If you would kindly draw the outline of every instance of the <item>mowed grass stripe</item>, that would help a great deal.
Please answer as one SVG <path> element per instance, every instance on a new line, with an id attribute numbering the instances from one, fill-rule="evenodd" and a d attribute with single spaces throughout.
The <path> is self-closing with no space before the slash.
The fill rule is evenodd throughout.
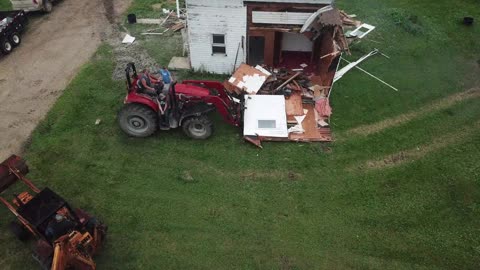
<path id="1" fill-rule="evenodd" d="M 399 153 L 408 149 L 413 149 L 422 145 L 428 145 L 438 137 L 473 125 L 480 117 L 479 104 L 480 106 L 480 99 L 467 99 L 449 108 L 427 114 L 420 118 L 416 118 L 399 126 L 396 126 L 368 136 L 354 136 L 346 137 L 345 140 L 335 142 L 333 147 L 334 155 L 330 155 L 330 161 L 336 167 L 344 167 L 347 171 L 351 168 L 372 160 L 380 160 L 385 157 Z"/>
<path id="2" fill-rule="evenodd" d="M 347 131 L 347 135 L 358 135 L 367 136 L 376 133 L 380 132 L 383 130 L 404 124 L 416 118 L 419 118 L 433 112 L 446 109 L 453 106 L 458 103 L 468 99 L 471 99 L 480 97 L 480 88 L 475 88 L 463 92 L 457 93 L 441 99 L 430 104 L 426 105 L 418 110 L 399 115 L 395 117 L 391 118 L 372 124 L 360 126 Z"/>
<path id="3" fill-rule="evenodd" d="M 386 156 L 380 159 L 369 160 L 359 165 L 353 167 L 358 170 L 371 169 L 381 169 L 394 167 L 423 158 L 430 153 L 455 144 L 461 143 L 475 135 L 476 135 L 480 126 L 480 121 L 478 121 L 471 126 L 456 128 L 455 132 L 448 133 L 438 137 L 436 137 L 430 142 L 426 144 L 417 146 L 417 147 Z"/>

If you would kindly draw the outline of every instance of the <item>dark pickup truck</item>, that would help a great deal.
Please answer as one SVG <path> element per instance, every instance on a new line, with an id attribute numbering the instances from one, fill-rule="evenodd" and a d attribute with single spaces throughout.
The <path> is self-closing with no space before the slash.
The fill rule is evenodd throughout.
<path id="1" fill-rule="evenodd" d="M 24 11 L 0 11 L 0 51 L 5 55 L 10 53 L 16 46 L 20 45 L 21 41 L 21 34 L 25 28 L 28 21 L 27 17 Z"/>

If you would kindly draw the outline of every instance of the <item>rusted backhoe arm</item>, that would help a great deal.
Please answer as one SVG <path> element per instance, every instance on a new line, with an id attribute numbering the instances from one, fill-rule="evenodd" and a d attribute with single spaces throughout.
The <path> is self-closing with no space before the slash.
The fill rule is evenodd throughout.
<path id="1" fill-rule="evenodd" d="M 93 238 L 89 233 L 81 233 L 77 231 L 73 231 L 68 235 L 63 236 L 58 239 L 55 243 L 54 248 L 54 255 L 51 270 L 59 270 L 72 269 L 70 268 L 81 270 L 95 270 L 96 266 L 93 260 L 88 251 L 89 248 L 92 248 L 92 244 Z"/>
<path id="2" fill-rule="evenodd" d="M 7 159 L 0 164 L 0 195 L 19 180 L 26 184 L 33 192 L 38 193 L 41 191 L 31 182 L 24 176 L 30 171 L 25 161 L 21 158 L 15 155 L 12 155 Z M 0 197 L 0 202 L 4 204 L 9 210 L 32 234 L 36 235 L 35 231 L 23 217 L 19 215 L 15 207 L 2 197 Z"/>

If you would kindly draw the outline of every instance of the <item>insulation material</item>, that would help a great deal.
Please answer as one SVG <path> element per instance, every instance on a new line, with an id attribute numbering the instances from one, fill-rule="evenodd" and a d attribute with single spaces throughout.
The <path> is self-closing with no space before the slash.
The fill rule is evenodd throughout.
<path id="1" fill-rule="evenodd" d="M 302 116 L 296 116 L 294 117 L 298 124 L 288 129 L 288 132 L 291 133 L 300 133 L 300 134 L 305 132 L 305 130 L 303 128 L 302 123 L 306 117 L 307 114 L 306 114 Z M 308 114 L 308 111 L 307 112 Z"/>
<path id="2" fill-rule="evenodd" d="M 279 138 L 288 138 L 288 132 L 286 115 L 285 110 L 285 100 L 283 96 L 277 95 L 246 95 L 245 98 L 244 125 L 244 136 L 255 136 Z"/>
<path id="3" fill-rule="evenodd" d="M 330 117 L 332 113 L 332 109 L 329 102 L 329 99 L 325 97 L 318 99 L 316 102 L 315 108 L 321 117 Z"/>
<path id="4" fill-rule="evenodd" d="M 332 138 L 330 128 L 317 128 L 317 125 L 315 117 L 315 109 L 313 104 L 304 104 L 305 109 L 308 110 L 305 118 L 302 123 L 302 126 L 305 131 L 304 133 L 290 133 L 289 138 L 292 141 L 300 141 L 317 142 L 321 142 L 332 141 Z"/>

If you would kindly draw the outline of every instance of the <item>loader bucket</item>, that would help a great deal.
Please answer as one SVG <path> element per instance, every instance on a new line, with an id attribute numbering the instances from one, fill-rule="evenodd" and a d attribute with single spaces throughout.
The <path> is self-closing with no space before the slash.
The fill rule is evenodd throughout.
<path id="1" fill-rule="evenodd" d="M 19 180 L 15 174 L 11 173 L 10 169 L 18 170 L 20 174 L 24 175 L 28 173 L 28 167 L 25 161 L 21 158 L 15 155 L 12 155 L 7 159 L 0 164 L 0 194 L 6 190 L 17 181 Z"/>

